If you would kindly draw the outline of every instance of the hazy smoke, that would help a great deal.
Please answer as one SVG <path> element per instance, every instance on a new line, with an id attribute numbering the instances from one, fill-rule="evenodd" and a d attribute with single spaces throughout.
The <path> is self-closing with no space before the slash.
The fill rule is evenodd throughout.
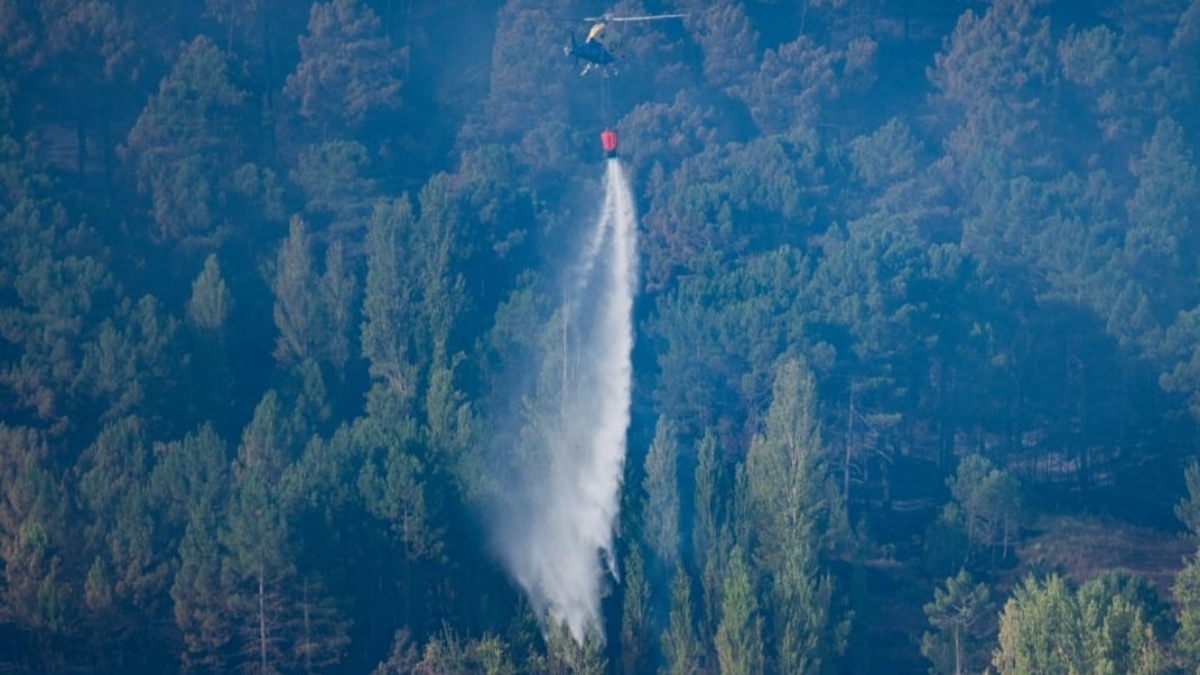
<path id="1" fill-rule="evenodd" d="M 538 614 L 566 624 L 578 642 L 590 633 L 602 637 L 599 615 L 602 575 L 616 571 L 612 556 L 612 530 L 617 515 L 631 394 L 632 307 L 636 284 L 636 217 L 632 196 L 619 161 L 610 158 L 607 164 L 602 210 L 565 287 L 567 296 L 558 314 L 559 334 L 541 355 L 543 377 L 536 394 L 525 401 L 522 435 L 508 456 L 504 493 L 494 520 L 499 551 L 518 583 L 524 588 Z"/>

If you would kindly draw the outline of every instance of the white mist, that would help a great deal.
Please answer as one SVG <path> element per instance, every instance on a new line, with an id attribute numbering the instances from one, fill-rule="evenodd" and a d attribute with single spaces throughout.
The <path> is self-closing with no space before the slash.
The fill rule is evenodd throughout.
<path id="1" fill-rule="evenodd" d="M 561 340 L 543 356 L 543 362 L 557 368 L 555 387 L 541 387 L 535 401 L 527 405 L 521 450 L 512 454 L 513 461 L 525 464 L 511 474 L 520 485 L 513 485 L 497 524 L 497 542 L 503 559 L 541 617 L 565 625 L 580 644 L 588 637 L 604 638 L 600 621 L 600 599 L 604 574 L 615 574 L 613 531 L 619 508 L 619 495 L 629 424 L 632 380 L 633 304 L 637 283 L 636 213 L 631 192 L 619 160 L 608 159 L 601 212 L 572 271 L 561 312 Z"/>

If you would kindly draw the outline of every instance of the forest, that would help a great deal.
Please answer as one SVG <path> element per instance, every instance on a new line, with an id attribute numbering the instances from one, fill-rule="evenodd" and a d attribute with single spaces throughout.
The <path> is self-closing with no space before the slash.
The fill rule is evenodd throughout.
<path id="1" fill-rule="evenodd" d="M 8 0 L 0 3 L 0 673 L 714 674 L 1155 674 L 1200 672 L 1200 0 L 619 0 Z M 523 392 L 546 385 L 529 356 L 558 339 L 563 270 L 595 213 L 604 128 L 616 129 L 639 216 L 631 401 L 612 564 L 602 583 L 600 622 L 582 641 L 536 609 L 503 562 L 488 519 Z M 683 13 L 682 19 L 619 25 L 617 73 L 581 73 L 562 48 L 601 14 Z"/>

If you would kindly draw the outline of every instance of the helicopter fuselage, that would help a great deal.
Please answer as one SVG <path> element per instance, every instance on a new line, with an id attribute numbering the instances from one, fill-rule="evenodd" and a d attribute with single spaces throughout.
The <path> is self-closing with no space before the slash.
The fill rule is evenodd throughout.
<path id="1" fill-rule="evenodd" d="M 566 55 L 574 57 L 578 61 L 583 61 L 585 65 L 581 74 L 586 74 L 592 70 L 603 69 L 611 65 L 616 61 L 613 54 L 600 39 L 599 34 L 593 29 L 584 42 L 578 43 L 572 34 L 571 43 L 564 51 Z"/>

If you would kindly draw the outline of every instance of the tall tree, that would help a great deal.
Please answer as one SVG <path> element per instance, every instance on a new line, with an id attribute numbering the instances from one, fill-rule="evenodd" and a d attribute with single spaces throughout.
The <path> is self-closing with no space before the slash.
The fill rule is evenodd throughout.
<path id="1" fill-rule="evenodd" d="M 1178 608 L 1178 628 L 1173 638 L 1174 649 L 1179 655 L 1184 666 L 1192 673 L 1200 669 L 1200 556 L 1194 555 L 1186 560 L 1185 566 L 1177 573 L 1171 589 L 1175 604 Z"/>
<path id="2" fill-rule="evenodd" d="M 316 128 L 332 137 L 357 129 L 372 111 L 394 109 L 400 105 L 401 83 L 398 76 L 406 57 L 406 51 L 392 46 L 378 17 L 362 0 L 335 0 L 329 3 L 315 3 L 311 8 L 307 35 L 299 38 L 301 59 L 295 72 L 288 76 L 284 94 L 298 104 L 299 114 Z"/>
<path id="3" fill-rule="evenodd" d="M 711 636 L 716 633 L 720 616 L 721 583 L 728 565 L 728 551 L 732 546 L 730 530 L 726 522 L 728 503 L 722 496 L 727 489 L 724 468 L 718 455 L 715 435 L 709 430 L 696 445 L 697 465 L 695 469 L 692 546 L 692 556 L 700 575 L 702 592 L 702 611 L 699 618 L 700 635 Z"/>
<path id="4" fill-rule="evenodd" d="M 1200 462 L 1193 460 L 1185 470 L 1185 480 L 1188 493 L 1188 497 L 1180 500 L 1174 507 L 1174 512 L 1176 516 L 1184 525 L 1193 536 L 1200 536 Z"/>
<path id="5" fill-rule="evenodd" d="M 975 584 L 969 572 L 962 568 L 957 576 L 948 578 L 943 586 L 935 589 L 934 600 L 924 606 L 925 615 L 937 632 L 923 634 L 921 641 L 921 653 L 933 663 L 932 672 L 938 675 L 961 675 L 977 671 L 987 662 L 986 654 L 980 647 L 992 628 L 988 623 L 993 611 L 988 588 L 984 583 Z"/>
<path id="6" fill-rule="evenodd" d="M 1058 575 L 1052 575 L 1042 582 L 1031 576 L 1015 589 L 1000 617 L 999 647 L 994 653 L 992 662 L 1001 675 L 1028 675 L 1053 672 L 1102 673 L 1116 672 L 1149 675 L 1165 672 L 1166 664 L 1152 627 L 1146 619 L 1146 607 L 1135 594 L 1126 592 L 1127 586 L 1102 577 L 1089 582 L 1075 593 Z"/>
<path id="7" fill-rule="evenodd" d="M 735 547 L 730 556 L 729 568 L 723 584 L 721 607 L 721 619 L 715 637 L 717 658 L 722 675 L 753 675 L 764 671 L 763 620 L 759 612 L 750 570 L 746 563 L 740 547 Z"/>
<path id="8" fill-rule="evenodd" d="M 171 73 L 160 82 L 158 92 L 151 97 L 126 140 L 122 153 L 136 176 L 139 192 L 148 196 L 159 239 L 170 240 L 212 236 L 221 222 L 219 206 L 230 187 L 230 180 L 241 163 L 247 142 L 242 136 L 247 124 L 249 94 L 239 83 L 240 73 L 230 57 L 202 35 L 184 46 Z"/>
<path id="9" fill-rule="evenodd" d="M 90 523 L 84 530 L 87 555 L 92 558 L 93 580 L 107 586 L 103 603 L 90 604 L 100 634 L 134 643 L 146 641 L 154 634 L 150 627 L 168 616 L 165 602 L 169 588 L 171 571 L 162 524 L 154 510 L 148 482 L 150 471 L 150 453 L 143 420 L 127 416 L 106 426 L 76 465 L 79 478 L 77 489 Z"/>
<path id="10" fill-rule="evenodd" d="M 650 614 L 650 587 L 646 580 L 644 561 L 638 544 L 634 543 L 624 560 L 623 586 L 624 586 L 621 628 L 621 658 L 622 672 L 628 675 L 647 672 L 655 659 L 654 645 L 651 639 L 652 618 Z"/>
<path id="11" fill-rule="evenodd" d="M 73 384 L 83 396 L 83 401 L 99 407 L 98 419 L 111 420 L 144 407 L 143 414 L 154 416 L 157 406 L 167 407 L 163 402 L 173 367 L 170 348 L 178 327 L 178 320 L 165 314 L 155 296 L 147 295 L 135 303 L 126 298 L 119 304 L 111 317 L 102 323 L 97 336 L 84 344 L 82 362 Z"/>
<path id="12" fill-rule="evenodd" d="M 49 635 L 68 631 L 76 614 L 70 604 L 64 565 L 70 537 L 65 516 L 65 497 L 49 469 L 49 447 L 43 435 L 32 429 L 10 426 L 0 423 L 0 484 L 4 489 L 0 504 L 0 563 L 3 569 L 0 578 L 0 621 Z"/>
<path id="13" fill-rule="evenodd" d="M 1063 672 L 1085 672 L 1086 662 L 1083 645 L 1083 628 L 1074 595 L 1064 579 L 1056 575 L 1052 575 L 1042 582 L 1029 575 L 1014 591 L 1012 596 L 1006 603 L 1000 618 L 999 648 L 994 652 L 993 663 L 1002 675 L 1032 675 L 1036 673 Z"/>
<path id="14" fill-rule="evenodd" d="M 990 460 L 980 455 L 972 454 L 962 459 L 955 475 L 946 479 L 946 483 L 958 505 L 958 510 L 969 541 L 992 551 L 999 545 L 1003 556 L 1007 556 L 1020 517 L 1021 501 L 1020 485 L 1016 478 L 1003 469 L 995 467 Z"/>
<path id="15" fill-rule="evenodd" d="M 671 604 L 668 627 L 662 634 L 661 639 L 665 665 L 659 672 L 665 675 L 696 675 L 700 670 L 700 664 L 704 651 L 694 625 L 691 589 L 692 581 L 683 565 L 679 563 L 676 567 L 671 586 Z"/>
<path id="16" fill-rule="evenodd" d="M 328 231 L 332 238 L 345 237 L 357 241 L 368 219 L 375 198 L 379 191 L 376 182 L 369 177 L 373 171 L 371 156 L 367 148 L 356 141 L 330 140 L 309 145 L 299 152 L 295 167 L 289 173 L 289 179 L 301 188 L 305 197 L 304 212 L 317 223 L 328 223 Z"/>
<path id="17" fill-rule="evenodd" d="M 111 178 L 112 161 L 112 113 L 117 99 L 138 76 L 141 69 L 134 26 L 122 13 L 120 4 L 97 0 L 50 0 L 38 4 L 44 39 L 40 41 L 44 51 L 38 67 L 28 69 L 38 74 L 73 114 L 76 136 L 75 168 L 82 178 L 87 171 L 96 169 L 95 162 L 100 159 L 106 175 Z M 89 156 L 97 146 L 101 149 L 102 157 Z"/>
<path id="18" fill-rule="evenodd" d="M 187 315 L 191 324 L 204 331 L 219 332 L 223 330 L 232 309 L 232 300 L 230 292 L 221 274 L 219 262 L 216 254 L 210 254 L 205 260 L 204 266 L 201 272 L 192 283 L 192 292 L 187 307 Z"/>
<path id="19" fill-rule="evenodd" d="M 407 242 L 415 223 L 411 205 L 405 197 L 397 200 L 377 204 L 370 222 L 367 235 L 367 272 L 363 299 L 362 352 L 368 361 L 372 377 L 383 382 L 391 390 L 405 397 L 414 396 L 417 384 L 415 356 L 408 333 L 414 293 L 410 286 L 412 282 L 405 266 Z"/>
<path id="20" fill-rule="evenodd" d="M 262 674 L 279 671 L 293 656 L 288 646 L 295 640 L 295 601 L 290 593 L 296 573 L 293 538 L 288 527 L 289 505 L 283 501 L 282 479 L 289 464 L 290 439 L 274 391 L 269 391 L 256 408 L 254 416 L 244 431 L 234 466 L 234 486 L 220 539 L 228 553 L 222 567 L 222 579 L 227 588 L 231 617 L 240 640 L 240 663 L 243 668 Z"/>
<path id="21" fill-rule="evenodd" d="M 644 478 L 642 488 L 645 494 L 643 525 L 644 538 L 660 570 L 666 570 L 674 567 L 679 551 L 679 532 L 680 500 L 677 474 L 678 443 L 674 426 L 666 417 L 660 417 L 656 425 L 655 436 L 646 457 Z"/>
<path id="22" fill-rule="evenodd" d="M 184 647 L 180 659 L 186 672 L 218 672 L 228 669 L 228 644 L 233 640 L 234 633 L 228 607 L 226 587 L 222 577 L 222 553 L 218 541 L 218 505 L 202 500 L 192 512 L 178 549 L 178 566 L 170 593 L 174 606 L 173 612 L 176 626 L 180 631 Z"/>
<path id="23" fill-rule="evenodd" d="M 348 360 L 356 287 L 352 274 L 346 269 L 341 245 L 334 241 L 327 249 L 323 274 L 318 274 L 314 259 L 312 239 L 303 220 L 297 216 L 292 219 L 289 236 L 280 247 L 275 266 L 275 277 L 272 287 L 275 295 L 274 318 L 279 333 L 276 343 L 275 357 L 282 363 L 293 363 L 307 359 L 330 364 L 340 371 Z"/>
<path id="24" fill-rule="evenodd" d="M 839 499 L 828 476 L 829 462 L 819 436 L 814 377 L 798 361 L 788 360 L 779 366 L 764 432 L 753 439 L 746 460 L 754 557 L 770 580 L 773 593 L 770 608 L 776 627 L 776 660 L 784 673 L 819 673 L 824 661 L 843 651 L 845 630 L 834 620 L 832 602 L 832 577 L 821 572 L 819 556 L 830 540 L 830 513 L 837 513 L 837 506 L 828 504 L 830 499 Z"/>

